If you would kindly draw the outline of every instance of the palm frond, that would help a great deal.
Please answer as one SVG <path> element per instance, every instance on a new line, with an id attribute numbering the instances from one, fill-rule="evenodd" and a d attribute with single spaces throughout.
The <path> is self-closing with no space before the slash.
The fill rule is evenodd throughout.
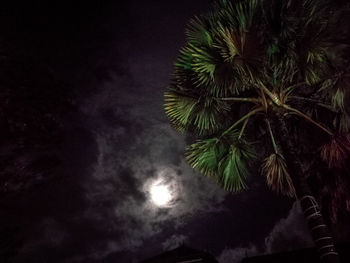
<path id="1" fill-rule="evenodd" d="M 206 86 L 213 84 L 214 84 L 214 75 L 216 67 L 216 61 L 214 53 L 212 49 L 210 49 L 203 47 L 197 46 L 193 44 L 189 43 L 187 50 L 191 53 L 193 57 L 193 61 L 192 66 L 193 70 L 196 74 L 196 79 L 195 84 L 199 85 Z"/>
<path id="2" fill-rule="evenodd" d="M 210 138 L 208 139 L 200 140 L 193 144 L 188 147 L 186 151 L 186 156 L 187 160 L 192 167 L 199 172 L 206 176 L 215 176 L 217 172 L 218 164 L 219 160 L 226 154 L 226 147 L 216 138 Z"/>
<path id="3" fill-rule="evenodd" d="M 215 132 L 225 125 L 229 119 L 228 113 L 230 109 L 229 104 L 225 101 L 221 101 L 208 96 L 199 96 L 191 95 L 183 91 L 179 91 L 174 89 L 170 89 L 165 94 L 165 111 L 174 127 L 179 131 L 188 130 L 192 130 L 201 135 Z"/>
<path id="4" fill-rule="evenodd" d="M 331 140 L 327 143 L 321 147 L 321 157 L 328 165 L 328 167 L 342 167 L 345 163 L 345 162 L 350 156 L 350 134 L 345 134 L 347 135 L 336 135 L 332 136 Z"/>
<path id="5" fill-rule="evenodd" d="M 320 37 L 316 37 L 317 33 L 313 32 L 305 32 L 305 36 L 299 40 L 299 59 L 300 67 L 304 75 L 306 83 L 310 85 L 318 83 L 325 77 L 330 70 L 328 61 L 329 59 L 331 50 L 328 43 Z"/>
<path id="6" fill-rule="evenodd" d="M 193 86 L 205 91 L 214 96 L 225 96 L 229 93 L 237 94 L 251 86 L 249 82 L 257 76 L 252 71 L 261 68 L 262 55 L 264 51 L 262 44 L 263 39 L 259 30 L 256 26 L 252 27 L 252 22 L 254 17 L 258 11 L 258 0 L 253 0 L 249 1 L 238 1 L 233 3 L 230 1 L 217 3 L 218 9 L 206 16 L 196 17 L 189 22 L 186 32 L 188 42 L 185 47 L 180 50 L 180 54 L 175 65 L 175 78 L 182 80 L 186 75 L 188 80 L 189 75 Z"/>
<path id="7" fill-rule="evenodd" d="M 321 81 L 328 72 L 330 67 L 329 61 L 334 49 L 333 45 L 329 41 L 329 35 L 327 32 L 327 23 L 329 14 L 322 1 L 318 2 L 311 0 L 303 2 L 303 10 L 300 19 L 300 27 L 302 31 L 299 34 L 297 41 L 300 67 L 304 73 L 305 81 L 309 84 L 315 84 Z"/>
<path id="8" fill-rule="evenodd" d="M 180 54 L 175 64 L 175 78 L 180 79 L 187 78 L 187 80 L 190 75 L 190 82 L 193 88 L 196 87 L 197 89 L 206 90 L 215 95 L 220 94 L 216 87 L 214 78 L 216 70 L 217 65 L 220 64 L 217 56 L 214 49 L 197 44 L 193 41 L 187 44 L 184 48 L 180 50 Z"/>
<path id="9" fill-rule="evenodd" d="M 349 133 L 350 127 L 350 119 L 345 110 L 344 101 L 349 86 L 348 79 L 350 74 L 337 72 L 341 68 L 346 68 L 348 61 L 337 54 L 345 54 L 347 50 L 333 41 L 329 31 L 335 25 L 325 4 L 329 0 L 304 0 L 298 1 L 262 0 L 215 0 L 214 9 L 209 14 L 193 18 L 189 23 L 186 30 L 187 41 L 175 64 L 175 73 L 173 86 L 165 93 L 165 110 L 171 122 L 177 129 L 193 132 L 208 139 L 201 139 L 187 148 L 186 155 L 189 163 L 198 171 L 217 180 L 219 184 L 229 191 L 238 191 L 246 187 L 245 180 L 248 173 L 247 161 L 253 158 L 250 144 L 243 140 L 247 120 L 263 116 L 268 118 L 282 112 L 295 114 L 311 123 L 332 137 L 331 141 L 321 148 L 321 157 L 332 166 L 339 166 L 350 154 L 350 135 L 342 136 L 335 135 L 333 130 L 328 129 L 334 120 L 334 126 L 338 132 Z M 277 149 L 277 145 L 273 141 L 275 152 L 263 161 L 262 170 L 266 175 L 269 187 L 278 192 L 293 196 L 295 192 L 284 158 Z M 244 102 L 244 98 L 257 98 L 255 105 L 250 111 Z M 310 114 L 304 110 L 318 108 Z M 331 110 L 323 115 L 326 108 Z M 241 133 L 235 130 L 240 129 Z"/>
<path id="10" fill-rule="evenodd" d="M 313 85 L 319 83 L 326 75 L 329 70 L 328 65 L 322 61 L 327 59 L 324 55 L 324 58 L 321 58 L 313 60 L 315 62 L 307 62 L 303 65 L 299 66 L 302 68 L 304 74 L 305 82 L 309 85 Z M 310 54 L 307 55 L 310 56 Z"/>
<path id="11" fill-rule="evenodd" d="M 349 68 L 337 78 L 334 84 L 332 91 L 332 104 L 338 109 L 339 109 L 344 112 L 344 108 L 345 96 L 346 92 L 349 91 L 350 83 L 350 68 Z"/>
<path id="12" fill-rule="evenodd" d="M 346 112 L 342 112 L 340 116 L 339 124 L 339 128 L 338 129 L 341 134 L 345 134 L 350 133 L 350 117 Z"/>
<path id="13" fill-rule="evenodd" d="M 243 140 L 238 138 L 239 136 L 239 132 L 235 131 L 223 137 L 219 138 L 212 138 L 200 140 L 188 147 L 186 153 L 186 157 L 189 163 L 194 169 L 207 176 L 213 177 L 225 190 L 232 191 L 239 191 L 246 188 L 245 180 L 248 174 L 248 168 L 247 161 L 248 161 L 255 157 L 250 144 Z"/>
<path id="14" fill-rule="evenodd" d="M 190 40 L 187 46 L 180 50 L 180 54 L 175 64 L 175 78 L 179 81 L 181 85 L 185 85 L 185 81 L 194 88 L 203 92 L 206 92 L 214 96 L 226 96 L 229 92 L 233 93 L 237 84 L 236 75 L 231 64 L 225 62 L 216 49 L 197 44 L 194 40 Z"/>
<path id="15" fill-rule="evenodd" d="M 257 0 L 251 0 L 247 1 L 236 1 L 231 4 L 232 5 L 226 5 L 225 9 L 227 14 L 225 18 L 234 21 L 234 25 L 239 28 L 243 31 L 248 31 L 252 24 L 253 20 L 254 17 L 259 10 L 259 1 Z"/>
<path id="16" fill-rule="evenodd" d="M 318 92 L 320 97 L 321 95 L 327 102 L 333 106 L 334 110 L 339 111 L 345 114 L 345 98 L 350 86 L 350 68 L 348 68 L 343 72 L 339 73 L 326 79 L 319 83 L 319 87 Z"/>
<path id="17" fill-rule="evenodd" d="M 243 32 L 247 32 L 253 23 L 253 19 L 259 11 L 259 0 L 254 0 L 244 1 L 240 0 L 238 1 L 219 1 L 222 3 L 214 3 L 214 10 L 210 13 L 208 15 L 210 25 L 215 31 L 219 25 L 228 28 L 234 28 Z"/>
<path id="18" fill-rule="evenodd" d="M 194 17 L 194 18 L 190 20 L 187 26 L 186 32 L 185 32 L 189 42 L 196 45 L 203 45 L 209 47 L 212 45 L 213 41 L 210 30 L 209 31 L 207 19 L 204 17 L 200 18 L 198 17 Z"/>
<path id="19" fill-rule="evenodd" d="M 197 102 L 195 110 L 193 120 L 193 125 L 196 131 L 200 134 L 205 134 L 212 133 L 217 131 L 224 126 L 228 120 L 228 113 L 230 109 L 228 104 L 225 102 L 219 101 L 209 97 L 203 97 Z"/>
<path id="20" fill-rule="evenodd" d="M 246 188 L 245 180 L 248 174 L 248 167 L 246 162 L 254 157 L 254 155 L 250 148 L 248 144 L 242 142 L 231 146 L 228 154 L 221 159 L 218 166 L 219 176 L 218 180 L 221 185 L 224 189 L 229 191 L 236 192 L 240 191 Z"/>
<path id="21" fill-rule="evenodd" d="M 332 104 L 335 108 L 339 109 L 344 110 L 344 96 L 345 98 L 344 90 L 343 90 L 339 88 L 337 89 L 336 89 L 335 93 L 332 97 Z"/>
<path id="22" fill-rule="evenodd" d="M 192 52 L 189 52 L 188 48 L 183 48 L 180 50 L 180 54 L 176 62 L 175 63 L 175 67 L 186 71 L 187 70 L 192 70 L 193 57 Z"/>
<path id="23" fill-rule="evenodd" d="M 266 177 L 268 186 L 273 190 L 277 192 L 291 197 L 295 196 L 295 191 L 292 180 L 289 174 L 285 160 L 282 154 L 274 153 L 267 157 L 264 161 L 262 165 L 262 172 Z"/>
<path id="24" fill-rule="evenodd" d="M 280 90 L 284 90 L 288 88 L 289 84 L 294 83 L 296 76 L 297 71 L 298 73 L 297 65 L 296 56 L 292 51 L 288 51 L 288 55 L 284 55 L 284 57 L 278 59 L 274 58 L 270 58 L 270 60 L 275 60 L 269 63 L 271 63 L 271 72 L 269 80 L 273 87 L 279 87 Z"/>
<path id="25" fill-rule="evenodd" d="M 174 128 L 180 131 L 184 131 L 191 123 L 191 115 L 194 111 L 197 101 L 194 97 L 188 96 L 179 93 L 174 90 L 170 90 L 165 93 L 165 106 L 164 104 L 165 111 L 169 118 Z"/>
<path id="26" fill-rule="evenodd" d="M 258 76 L 257 74 L 261 68 L 265 50 L 259 30 L 258 28 L 252 28 L 248 31 L 243 31 L 240 29 L 224 27 L 219 24 L 214 39 L 215 41 L 213 45 L 218 51 L 222 58 L 224 63 L 229 63 L 233 67 L 235 75 L 242 81 L 248 83 L 255 80 Z"/>

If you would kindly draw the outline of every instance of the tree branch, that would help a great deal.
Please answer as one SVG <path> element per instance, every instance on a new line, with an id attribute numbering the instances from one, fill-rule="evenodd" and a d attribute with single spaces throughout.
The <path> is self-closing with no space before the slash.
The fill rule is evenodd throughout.
<path id="1" fill-rule="evenodd" d="M 269 120 L 266 118 L 265 117 L 265 121 L 267 125 L 268 129 L 271 139 L 272 144 L 275 152 L 275 154 L 279 154 L 278 148 L 274 137 L 273 134 Z"/>
<path id="2" fill-rule="evenodd" d="M 244 122 L 242 126 L 241 131 L 240 131 L 238 139 L 240 139 L 242 136 L 246 127 L 249 120 L 249 118 L 247 118 Z"/>
<path id="3" fill-rule="evenodd" d="M 300 82 L 302 83 L 298 83 L 294 85 L 290 86 L 287 88 L 286 87 L 286 92 L 287 94 L 291 92 L 292 92 L 292 90 L 298 87 L 303 86 L 308 84 L 305 82 Z"/>
<path id="4" fill-rule="evenodd" d="M 262 82 L 260 87 L 263 91 L 273 102 L 274 103 L 278 106 L 281 106 L 282 104 L 282 103 L 278 97 L 277 96 L 277 95 L 272 92 L 271 92 Z"/>
<path id="5" fill-rule="evenodd" d="M 305 114 L 300 111 L 285 104 L 283 104 L 282 107 L 297 114 L 299 116 L 305 119 L 319 128 L 331 136 L 333 136 L 333 132 L 332 132 L 326 128 L 322 126 L 322 125 L 315 121 L 311 118 Z"/>
<path id="6" fill-rule="evenodd" d="M 303 101 L 307 102 L 311 102 L 316 104 L 329 110 L 336 113 L 339 112 L 330 105 L 323 103 L 321 101 L 314 99 L 308 98 L 297 96 L 289 96 L 289 98 Z"/>
<path id="7" fill-rule="evenodd" d="M 224 98 L 216 98 L 214 99 L 225 101 L 235 101 L 246 102 L 259 103 L 260 101 L 260 99 L 256 98 L 247 98 L 231 97 L 228 97 Z"/>
<path id="8" fill-rule="evenodd" d="M 249 112 L 237 121 L 230 127 L 225 131 L 224 131 L 220 137 L 224 136 L 225 135 L 234 129 L 236 126 L 250 117 L 260 111 L 263 111 L 264 109 L 263 107 L 259 107 Z"/>

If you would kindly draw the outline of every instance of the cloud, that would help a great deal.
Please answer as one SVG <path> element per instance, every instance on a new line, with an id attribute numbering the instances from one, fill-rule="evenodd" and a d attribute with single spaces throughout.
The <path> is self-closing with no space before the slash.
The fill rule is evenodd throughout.
<path id="1" fill-rule="evenodd" d="M 246 257 L 250 257 L 258 255 L 275 253 L 309 247 L 313 246 L 313 242 L 307 228 L 306 223 L 299 205 L 296 201 L 286 217 L 279 220 L 272 229 L 265 239 L 263 246 L 256 244 L 245 247 L 227 248 L 222 251 L 218 258 L 220 263 L 239 263 Z"/>
<path id="2" fill-rule="evenodd" d="M 53 207 L 50 215 L 55 219 L 42 223 L 38 222 L 32 223 L 41 235 L 34 234 L 38 241 L 26 240 L 23 256 L 37 261 L 60 262 L 100 262 L 104 259 L 124 255 L 125 261 L 119 260 L 114 262 L 130 262 L 127 258 L 134 257 L 132 253 L 147 243 L 148 247 L 157 251 L 172 233 L 188 222 L 192 216 L 219 210 L 226 194 L 210 180 L 194 173 L 188 166 L 182 157 L 186 139 L 170 128 L 163 110 L 163 93 L 170 77 L 172 61 L 169 57 L 169 51 L 174 57 L 178 50 L 174 43 L 181 44 L 174 33 L 168 38 L 163 38 L 163 31 L 158 32 L 158 39 L 168 41 L 160 48 L 159 41 L 152 37 L 143 43 L 134 40 L 134 35 L 124 28 L 126 21 L 115 15 L 116 19 L 111 25 L 108 17 L 101 27 L 110 29 L 113 35 L 105 37 L 107 33 L 98 30 L 87 39 L 83 37 L 83 42 L 73 49 L 68 45 L 67 50 L 74 50 L 79 57 L 86 53 L 86 59 L 77 61 L 76 66 L 70 66 L 64 70 L 70 83 L 79 86 L 77 100 L 82 116 L 74 116 L 72 123 L 79 119 L 79 129 L 71 128 L 77 131 L 70 139 L 67 153 L 69 181 L 64 181 L 57 207 Z M 147 188 L 155 180 L 160 178 L 166 180 L 177 194 L 171 207 L 159 209 L 150 203 Z M 91 153 L 95 158 L 85 159 L 89 147 L 96 144 L 98 148 L 97 154 Z M 80 129 L 93 133 L 93 138 L 80 143 L 82 135 Z M 171 19 L 166 14 L 165 18 L 178 28 L 178 20 Z M 159 16 L 152 16 L 154 25 L 159 25 Z M 159 236 L 159 242 L 152 244 L 151 240 Z M 145 42 L 152 40 L 156 41 L 149 45 Z M 151 26 L 148 32 L 156 33 Z M 186 4 L 184 10 L 191 14 Z M 177 32 L 183 36 L 182 29 Z M 149 22 L 148 16 L 143 20 Z M 81 160 L 77 166 L 77 159 Z"/>
<path id="3" fill-rule="evenodd" d="M 146 82 L 159 91 L 157 95 L 142 90 L 143 84 L 137 83 L 126 72 L 125 75 L 113 76 L 94 94 L 87 98 L 81 107 L 85 126 L 92 134 L 91 142 L 97 146 L 93 158 L 82 161 L 83 169 L 74 170 L 77 174 L 75 178 L 80 187 L 64 190 L 63 195 L 74 192 L 80 201 L 74 204 L 75 199 L 61 199 L 72 203 L 72 209 L 63 216 L 53 216 L 36 225 L 38 234 L 35 241 L 27 240 L 15 262 L 28 258 L 39 259 L 43 258 L 51 262 L 98 262 L 109 259 L 121 262 L 139 261 L 142 256 L 154 254 L 164 248 L 172 247 L 179 242 L 187 239 L 181 231 L 195 216 L 221 210 L 226 193 L 210 179 L 195 173 L 184 160 L 185 137 L 171 128 L 162 108 L 163 93 L 159 83 Z M 149 191 L 151 184 L 160 179 L 163 180 L 174 193 L 174 199 L 169 207 L 158 208 L 150 200 Z M 73 143 L 70 147 L 84 157 L 84 153 Z M 88 151 L 88 145 L 81 147 Z M 67 205 L 62 203 L 62 208 Z"/>
<path id="4" fill-rule="evenodd" d="M 222 251 L 218 259 L 219 263 L 240 263 L 244 258 L 254 256 L 258 254 L 258 249 L 253 245 L 251 245 L 247 247 L 239 247 L 232 249 L 227 248 Z"/>
<path id="5" fill-rule="evenodd" d="M 171 232 L 186 224 L 191 217 L 200 213 L 208 213 L 222 209 L 221 204 L 227 194 L 211 180 L 195 173 L 184 160 L 183 153 L 185 146 L 185 137 L 174 131 L 170 126 L 167 119 L 163 113 L 161 97 L 150 98 L 149 94 L 143 96 L 138 84 L 130 82 L 127 76 L 115 76 L 101 91 L 87 100 L 82 109 L 94 131 L 98 148 L 97 163 L 93 165 L 93 175 L 84 182 L 86 194 L 87 206 L 84 216 L 96 221 L 96 226 L 102 233 L 107 228 L 114 237 L 112 247 L 110 242 L 104 242 L 98 256 L 102 258 L 109 254 L 124 250 L 136 251 L 148 240 L 157 236 L 164 239 L 163 248 L 173 246 L 182 235 L 173 236 L 169 239 L 165 239 Z M 156 207 L 150 200 L 149 191 L 151 185 L 158 180 L 163 180 L 174 194 L 173 201 L 170 206 L 163 208 Z M 115 86 L 123 86 L 126 81 L 129 85 L 127 90 L 115 89 Z M 134 96 L 137 91 L 141 93 Z"/>
<path id="6" fill-rule="evenodd" d="M 171 250 L 185 243 L 188 239 L 188 237 L 184 235 L 180 234 L 181 235 L 173 235 L 167 239 L 162 243 L 163 250 L 167 251 L 170 250 Z"/>
<path id="7" fill-rule="evenodd" d="M 287 217 L 279 221 L 273 228 L 269 235 L 265 238 L 266 253 L 273 253 L 278 252 L 298 249 L 312 246 L 313 242 L 310 235 L 303 215 L 299 205 L 296 201 L 292 207 Z"/>
<path id="8" fill-rule="evenodd" d="M 20 250 L 18 254 L 14 257 L 13 262 L 25 262 L 29 258 L 33 258 L 37 257 L 35 252 L 37 249 L 42 250 L 41 257 L 43 258 L 47 257 L 47 250 L 54 250 L 58 246 L 62 245 L 64 241 L 69 235 L 56 220 L 50 217 L 46 217 L 41 220 L 39 224 L 42 232 L 36 232 L 35 234 L 37 235 L 35 239 L 31 240 L 31 242 L 24 243 Z"/>

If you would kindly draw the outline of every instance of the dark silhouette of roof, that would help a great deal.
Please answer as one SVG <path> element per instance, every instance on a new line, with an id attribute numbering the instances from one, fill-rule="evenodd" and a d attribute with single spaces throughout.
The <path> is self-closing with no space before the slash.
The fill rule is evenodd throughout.
<path id="1" fill-rule="evenodd" d="M 267 255 L 245 258 L 241 263 L 282 263 L 280 262 L 287 263 L 296 263 L 294 262 L 303 263 L 320 263 L 319 257 L 316 248 L 308 248 L 287 252 L 285 252 Z M 336 248 L 339 254 L 341 262 L 350 262 L 350 243 L 336 244 Z"/>
<path id="2" fill-rule="evenodd" d="M 218 263 L 218 262 L 211 254 L 185 246 L 186 245 L 182 245 L 174 249 L 163 253 L 154 257 L 142 261 L 142 263 Z"/>

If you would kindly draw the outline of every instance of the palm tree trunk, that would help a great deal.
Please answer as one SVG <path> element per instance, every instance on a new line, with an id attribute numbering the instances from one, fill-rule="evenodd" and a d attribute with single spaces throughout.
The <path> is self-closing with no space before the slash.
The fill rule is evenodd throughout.
<path id="1" fill-rule="evenodd" d="M 297 198 L 299 202 L 314 242 L 318 250 L 320 258 L 322 263 L 339 263 L 339 256 L 335 249 L 333 239 L 328 228 L 325 223 L 316 200 L 311 191 L 304 175 L 301 163 L 291 139 L 283 116 L 277 116 L 278 131 L 281 145 L 287 164 L 296 192 Z"/>

